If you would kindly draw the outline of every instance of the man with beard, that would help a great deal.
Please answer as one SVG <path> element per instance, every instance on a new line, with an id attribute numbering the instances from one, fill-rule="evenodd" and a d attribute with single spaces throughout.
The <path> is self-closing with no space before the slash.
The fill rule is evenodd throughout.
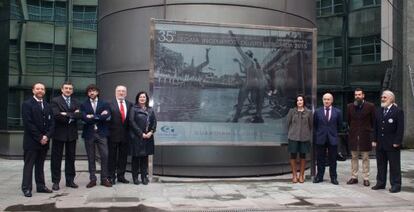
<path id="1" fill-rule="evenodd" d="M 352 157 L 351 164 L 352 175 L 350 180 L 346 184 L 358 184 L 359 157 L 360 153 L 362 156 L 362 161 L 363 183 L 364 186 L 369 186 L 369 154 L 372 148 L 371 142 L 373 141 L 372 134 L 373 128 L 375 120 L 375 108 L 374 104 L 364 100 L 365 95 L 362 89 L 358 88 L 354 91 L 355 102 L 347 104 L 347 115 L 349 130 L 349 135 L 348 139 Z"/>
<path id="2" fill-rule="evenodd" d="M 49 147 L 49 143 L 54 131 L 54 122 L 52 110 L 47 102 L 44 101 L 45 91 L 45 85 L 42 83 L 35 83 L 32 87 L 33 96 L 22 103 L 22 114 L 24 129 L 23 145 L 24 155 L 24 161 L 23 176 L 21 188 L 25 197 L 32 197 L 32 185 L 33 167 L 35 167 L 35 179 L 37 191 L 39 193 L 52 193 L 52 190 L 46 187 L 44 176 L 44 163 Z"/>
<path id="3" fill-rule="evenodd" d="M 376 147 L 377 171 L 376 185 L 371 188 L 374 190 L 385 189 L 387 173 L 387 168 L 388 162 L 390 169 L 390 180 L 391 188 L 388 190 L 392 193 L 400 192 L 401 188 L 401 152 L 400 152 L 404 131 L 404 114 L 402 110 L 396 106 L 394 93 L 388 90 L 384 90 L 381 96 L 381 108 L 377 110 L 374 132 L 374 142 L 372 142 L 372 146 Z"/>

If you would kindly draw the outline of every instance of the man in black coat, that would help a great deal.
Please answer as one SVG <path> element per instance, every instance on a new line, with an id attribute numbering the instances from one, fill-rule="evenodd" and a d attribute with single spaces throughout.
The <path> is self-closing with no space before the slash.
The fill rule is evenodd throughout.
<path id="1" fill-rule="evenodd" d="M 122 85 L 118 85 L 115 89 L 115 99 L 110 103 L 109 108 L 110 106 L 111 120 L 109 126 L 110 135 L 108 141 L 108 169 L 112 184 L 116 184 L 116 178 L 120 182 L 125 183 L 129 183 L 129 181 L 125 179 L 125 173 L 127 161 L 128 152 L 129 148 L 128 135 L 128 120 L 127 115 L 130 110 L 133 104 L 125 99 L 127 95 L 127 88 Z"/>
<path id="2" fill-rule="evenodd" d="M 67 187 L 78 188 L 78 185 L 73 182 L 76 174 L 75 169 L 76 139 L 77 141 L 78 135 L 77 120 L 81 118 L 80 109 L 80 105 L 78 101 L 72 97 L 73 91 L 73 86 L 71 82 L 64 82 L 61 87 L 62 95 L 59 96 L 52 99 L 51 105 L 55 120 L 55 132 L 53 137 L 51 157 L 51 170 L 53 186 L 52 187 L 53 190 L 59 190 L 59 184 L 61 177 L 61 165 L 63 153 L 63 149 L 65 148 L 65 173 L 66 185 Z"/>
<path id="3" fill-rule="evenodd" d="M 392 193 L 400 192 L 401 188 L 401 151 L 400 153 L 404 131 L 404 114 L 402 110 L 395 105 L 395 95 L 389 89 L 382 92 L 381 101 L 381 108 L 377 110 L 376 117 L 374 137 L 374 142 L 371 144 L 376 148 L 377 170 L 377 180 L 376 185 L 371 188 L 374 190 L 385 189 L 388 163 L 390 168 L 390 180 L 391 188 L 388 190 Z"/>
<path id="4" fill-rule="evenodd" d="M 46 187 L 44 176 L 44 163 L 49 146 L 49 142 L 54 130 L 54 122 L 52 110 L 47 102 L 44 101 L 45 89 L 45 85 L 42 83 L 35 83 L 32 87 L 33 96 L 22 103 L 22 115 L 24 127 L 23 147 L 24 153 L 24 163 L 22 184 L 21 189 L 26 197 L 32 197 L 32 179 L 33 167 L 35 167 L 35 180 L 38 193 L 51 193 L 53 191 Z"/>

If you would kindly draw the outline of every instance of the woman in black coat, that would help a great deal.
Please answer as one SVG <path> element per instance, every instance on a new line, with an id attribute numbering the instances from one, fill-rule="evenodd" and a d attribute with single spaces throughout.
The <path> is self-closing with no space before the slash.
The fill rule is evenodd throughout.
<path id="1" fill-rule="evenodd" d="M 129 123 L 130 128 L 129 132 L 130 138 L 130 151 L 132 158 L 132 172 L 133 180 L 134 184 L 139 184 L 138 177 L 138 173 L 141 173 L 141 180 L 144 185 L 146 185 L 149 183 L 148 174 L 148 155 L 154 155 L 154 135 L 156 128 L 156 119 L 155 114 L 153 110 L 149 105 L 149 97 L 147 93 L 142 91 L 137 94 L 135 104 L 131 109 L 129 113 Z"/>

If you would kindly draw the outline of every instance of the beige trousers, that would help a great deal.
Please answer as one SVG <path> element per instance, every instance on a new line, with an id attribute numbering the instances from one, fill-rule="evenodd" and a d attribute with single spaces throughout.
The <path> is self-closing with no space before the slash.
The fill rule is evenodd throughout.
<path id="1" fill-rule="evenodd" d="M 359 163 L 359 156 L 361 153 L 362 157 L 362 176 L 364 180 L 369 180 L 369 151 L 351 151 L 352 158 L 351 160 L 352 178 L 357 179 L 358 179 Z"/>

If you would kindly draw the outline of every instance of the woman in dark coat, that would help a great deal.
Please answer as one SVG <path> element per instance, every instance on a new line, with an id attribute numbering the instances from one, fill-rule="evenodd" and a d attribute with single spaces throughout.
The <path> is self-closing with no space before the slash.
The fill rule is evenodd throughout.
<path id="1" fill-rule="evenodd" d="M 149 183 L 148 174 L 148 156 L 154 154 L 154 135 L 156 128 L 156 119 L 155 114 L 153 110 L 149 105 L 149 97 L 147 93 L 142 91 L 137 94 L 135 104 L 131 109 L 129 116 L 129 120 L 130 128 L 129 132 L 130 136 L 130 151 L 132 158 L 132 172 L 133 180 L 134 184 L 139 184 L 138 177 L 138 173 L 141 173 L 141 180 L 144 185 L 146 185 Z"/>

